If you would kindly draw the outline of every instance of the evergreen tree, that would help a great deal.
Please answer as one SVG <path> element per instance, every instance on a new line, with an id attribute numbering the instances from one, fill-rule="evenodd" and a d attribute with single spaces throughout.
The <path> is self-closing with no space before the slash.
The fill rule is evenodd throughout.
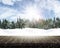
<path id="1" fill-rule="evenodd" d="M 15 25 L 14 21 L 12 21 L 10 27 L 12 29 L 16 28 L 15 27 Z"/>
<path id="2" fill-rule="evenodd" d="M 54 16 L 52 28 L 56 28 L 56 18 Z"/>
<path id="3" fill-rule="evenodd" d="M 17 28 L 21 28 L 25 27 L 25 23 L 24 20 L 19 18 L 18 20 L 17 18 L 16 27 Z"/>
<path id="4" fill-rule="evenodd" d="M 59 28 L 60 26 L 60 19 L 58 18 L 56 18 L 56 24 L 55 22 L 56 28 Z"/>
<path id="5" fill-rule="evenodd" d="M 2 27 L 1 24 L 1 19 L 0 22 L 0 29 Z"/>
<path id="6" fill-rule="evenodd" d="M 5 18 L 2 22 L 2 27 L 3 29 L 7 29 L 8 27 L 8 22 Z"/>

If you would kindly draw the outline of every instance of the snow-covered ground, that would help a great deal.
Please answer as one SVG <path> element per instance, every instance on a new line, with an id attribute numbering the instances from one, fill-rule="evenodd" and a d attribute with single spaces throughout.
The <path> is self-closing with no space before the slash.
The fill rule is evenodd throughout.
<path id="1" fill-rule="evenodd" d="M 24 28 L 22 29 L 0 29 L 0 36 L 60 36 L 60 28 L 52 29 L 45 30 L 43 29 L 31 28 Z"/>

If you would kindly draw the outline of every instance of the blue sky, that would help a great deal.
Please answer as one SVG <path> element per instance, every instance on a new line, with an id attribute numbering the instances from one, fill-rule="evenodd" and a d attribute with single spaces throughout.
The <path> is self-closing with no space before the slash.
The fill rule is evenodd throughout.
<path id="1" fill-rule="evenodd" d="M 46 19 L 56 17 L 60 17 L 60 0 L 0 0 L 0 19 L 6 19 L 11 20 L 15 20 L 20 17 L 24 19 L 28 19 L 31 20 L 36 19 L 34 20 L 42 19 Z"/>

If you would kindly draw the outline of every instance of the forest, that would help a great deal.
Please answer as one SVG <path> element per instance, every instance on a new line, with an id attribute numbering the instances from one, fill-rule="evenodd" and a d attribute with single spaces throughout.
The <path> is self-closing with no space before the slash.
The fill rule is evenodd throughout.
<path id="1" fill-rule="evenodd" d="M 46 29 L 56 28 L 60 28 L 60 18 L 57 17 L 56 19 L 55 17 L 52 19 L 39 19 L 38 21 L 34 21 L 24 20 L 25 19 L 18 18 L 17 21 L 10 21 L 6 19 L 0 20 L 0 28 L 5 29 L 9 29 L 22 28 L 20 29 L 25 28 L 33 28 Z"/>

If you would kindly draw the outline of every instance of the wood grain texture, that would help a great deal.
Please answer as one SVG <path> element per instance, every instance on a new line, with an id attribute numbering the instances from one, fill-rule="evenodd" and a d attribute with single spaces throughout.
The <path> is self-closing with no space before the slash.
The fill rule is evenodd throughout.
<path id="1" fill-rule="evenodd" d="M 10 43 L 60 43 L 60 36 L 43 36 L 31 37 L 33 36 L 29 37 L 19 36 L 0 36 L 0 43 L 7 43 L 5 44 Z"/>

